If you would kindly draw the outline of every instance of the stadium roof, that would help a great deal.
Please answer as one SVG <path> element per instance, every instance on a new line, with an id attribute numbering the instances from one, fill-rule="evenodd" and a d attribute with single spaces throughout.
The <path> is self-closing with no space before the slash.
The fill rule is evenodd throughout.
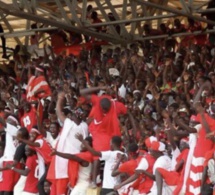
<path id="1" fill-rule="evenodd" d="M 183 20 L 186 16 L 205 23 L 215 24 L 215 21 L 210 21 L 203 17 L 201 17 L 201 13 L 208 12 L 214 12 L 215 8 L 206 10 L 209 0 L 93 0 L 95 1 L 87 0 L 0 0 L 0 11 L 1 23 L 4 29 L 4 34 L 7 39 L 7 46 L 13 47 L 17 44 L 28 44 L 29 36 L 35 33 L 30 29 L 30 25 L 34 22 L 40 23 L 45 25 L 39 30 L 43 31 L 58 28 L 75 31 L 75 32 L 97 37 L 110 42 L 124 44 L 137 40 L 143 40 L 142 34 L 143 30 L 143 24 L 146 22 L 150 22 L 154 26 L 156 26 L 163 22 L 175 17 L 179 17 Z M 103 22 L 102 24 L 89 24 L 86 20 L 86 8 L 90 3 L 98 13 Z M 92 28 L 100 25 L 105 26 L 109 26 L 110 33 L 101 33 L 95 32 Z M 107 14 L 111 12 L 117 21 L 109 21 Z M 117 33 L 113 25 L 117 24 L 119 24 L 121 28 L 121 34 Z"/>

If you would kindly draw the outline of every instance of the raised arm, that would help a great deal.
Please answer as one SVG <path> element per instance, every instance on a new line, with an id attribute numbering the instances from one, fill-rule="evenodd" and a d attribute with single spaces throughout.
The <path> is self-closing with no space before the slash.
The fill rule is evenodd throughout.
<path id="1" fill-rule="evenodd" d="M 46 131 L 43 130 L 41 123 L 39 110 L 40 104 L 40 103 L 39 101 L 36 112 L 37 123 L 38 129 L 43 136 L 46 137 Z"/>
<path id="2" fill-rule="evenodd" d="M 178 118 L 177 116 L 175 119 L 174 119 L 177 125 L 188 132 L 189 133 L 197 133 L 197 130 L 195 128 L 189 127 L 190 126 L 186 124 L 183 120 Z"/>
<path id="3" fill-rule="evenodd" d="M 35 147 L 40 147 L 40 144 L 38 142 L 34 142 L 29 140 L 20 138 L 21 137 L 16 137 L 17 140 L 22 142 L 30 146 Z"/>
<path id="4" fill-rule="evenodd" d="M 77 133 L 75 136 L 76 138 L 77 139 L 84 145 L 89 152 L 95 156 L 97 156 L 101 157 L 102 155 L 102 153 L 93 149 L 87 142 L 87 141 L 84 140 L 82 134 Z"/>
<path id="5" fill-rule="evenodd" d="M 206 87 L 211 88 L 211 83 L 209 81 L 205 81 L 200 87 L 193 101 L 193 105 L 194 105 L 198 102 L 199 102 L 203 91 Z"/>
<path id="6" fill-rule="evenodd" d="M 100 90 L 106 90 L 107 89 L 106 85 L 105 87 L 94 87 L 82 89 L 80 91 L 80 95 L 85 96 L 86 96 L 92 93 L 97 92 Z"/>
<path id="7" fill-rule="evenodd" d="M 63 123 L 64 123 L 64 122 L 66 118 L 66 117 L 63 112 L 62 109 L 62 107 L 63 101 L 65 97 L 65 93 L 64 92 L 60 92 L 59 94 L 58 92 L 58 98 L 56 106 L 56 113 L 59 120 Z"/>
<path id="8" fill-rule="evenodd" d="M 168 127 L 169 125 L 170 130 L 167 130 L 166 133 L 167 133 L 167 137 L 170 143 L 173 150 L 174 150 L 178 147 L 177 146 L 175 142 L 173 136 L 174 138 L 174 133 L 172 133 L 176 130 L 175 129 L 172 124 L 170 120 L 170 118 L 168 118 L 167 121 Z"/>

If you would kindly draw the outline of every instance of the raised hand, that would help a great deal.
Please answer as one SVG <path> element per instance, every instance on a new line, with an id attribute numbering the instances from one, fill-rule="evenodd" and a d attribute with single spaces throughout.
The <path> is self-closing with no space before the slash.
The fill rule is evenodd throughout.
<path id="1" fill-rule="evenodd" d="M 58 95 L 58 99 L 64 99 L 65 95 L 65 93 L 63 92 L 59 92 Z"/>

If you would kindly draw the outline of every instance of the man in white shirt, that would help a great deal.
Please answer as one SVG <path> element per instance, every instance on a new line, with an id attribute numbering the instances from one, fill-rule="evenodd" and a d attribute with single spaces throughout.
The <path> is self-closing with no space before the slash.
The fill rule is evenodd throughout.
<path id="1" fill-rule="evenodd" d="M 157 169 L 158 168 L 162 168 L 168 170 L 172 169 L 171 168 L 171 158 L 169 156 L 165 155 L 161 155 L 155 162 L 154 166 L 153 167 L 153 174 L 154 176 Z M 151 151 L 150 151 L 151 153 L 159 151 L 162 152 L 166 151 L 165 150 L 165 145 L 161 142 L 154 141 L 152 144 Z M 154 177 L 154 180 L 153 185 L 150 191 L 149 195 L 156 195 L 157 193 L 157 187 L 156 182 Z M 167 191 L 163 190 L 163 194 L 168 195 L 166 194 L 170 194 Z"/>
<path id="2" fill-rule="evenodd" d="M 58 99 L 56 107 L 56 112 L 59 120 L 63 123 L 63 127 L 59 135 L 59 139 L 56 145 L 56 150 L 60 152 L 65 153 L 76 154 L 80 152 L 81 147 L 81 143 L 75 138 L 75 134 L 78 133 L 82 134 L 84 138 L 86 138 L 88 133 L 88 127 L 86 123 L 82 121 L 81 114 L 81 110 L 79 109 L 75 110 L 74 113 L 69 113 L 66 117 L 64 114 L 62 110 L 62 105 L 65 98 L 65 94 L 62 92 L 58 94 Z M 61 183 L 60 187 L 56 189 L 58 195 L 59 194 L 65 194 L 68 182 L 68 159 L 63 158 L 59 156 L 54 156 L 52 159 L 48 172 L 47 178 L 52 181 L 53 180 L 57 182 L 58 183 Z M 60 185 L 56 184 L 56 187 Z"/>
<path id="3" fill-rule="evenodd" d="M 89 146 L 85 140 L 81 139 L 78 139 L 82 142 L 89 152 L 90 152 L 95 156 L 99 156 L 100 158 L 100 160 L 104 160 L 105 162 L 103 183 L 102 184 L 102 189 L 100 193 L 100 195 L 105 195 L 109 193 L 114 192 L 114 186 L 119 184 L 120 182 L 120 178 L 118 177 L 112 177 L 111 175 L 114 168 L 120 157 L 121 158 L 124 153 L 120 151 L 122 140 L 119 136 L 113 136 L 111 140 L 111 149 L 112 150 L 103 152 L 95 151 L 93 148 Z"/>
<path id="4" fill-rule="evenodd" d="M 15 152 L 18 145 L 18 141 L 13 138 L 17 135 L 18 129 L 18 120 L 14 117 L 11 115 L 4 121 L 5 120 L 1 118 L 0 122 L 1 122 L 4 127 L 4 129 L 6 133 L 6 140 L 4 152 L 2 159 L 3 161 L 3 167 L 7 167 L 8 164 L 12 164 L 13 162 Z M 15 179 L 17 174 L 14 171 L 10 170 L 5 170 L 2 174 L 2 178 L 3 180 L 1 184 L 1 188 L 0 190 L 5 192 L 12 193 L 13 191 L 14 185 L 16 184 L 17 180 Z"/>

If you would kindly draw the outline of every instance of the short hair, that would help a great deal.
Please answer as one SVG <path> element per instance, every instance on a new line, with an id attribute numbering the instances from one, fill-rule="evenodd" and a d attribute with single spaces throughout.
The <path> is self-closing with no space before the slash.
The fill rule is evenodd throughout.
<path id="1" fill-rule="evenodd" d="M 29 134 L 28 130 L 24 127 L 20 128 L 19 130 L 22 134 L 22 138 L 27 139 L 29 138 Z"/>
<path id="2" fill-rule="evenodd" d="M 128 152 L 136 153 L 138 149 L 138 145 L 136 143 L 133 143 L 129 144 L 128 148 Z"/>
<path id="3" fill-rule="evenodd" d="M 115 146 L 120 147 L 122 143 L 122 140 L 120 136 L 113 136 L 112 138 L 112 142 Z"/>
<path id="4" fill-rule="evenodd" d="M 179 107 L 180 106 L 176 103 L 172 103 L 172 104 L 168 106 L 171 107 L 175 109 L 176 111 Z"/>
<path id="5" fill-rule="evenodd" d="M 105 110 L 109 110 L 111 106 L 111 101 L 107 98 L 102 98 L 100 102 L 100 106 Z"/>
<path id="6" fill-rule="evenodd" d="M 93 11 L 91 15 L 92 20 L 93 19 L 97 19 L 98 15 L 99 14 L 95 11 Z"/>
<path id="7" fill-rule="evenodd" d="M 51 122 L 50 125 L 54 124 L 59 130 L 60 126 L 58 122 Z"/>

